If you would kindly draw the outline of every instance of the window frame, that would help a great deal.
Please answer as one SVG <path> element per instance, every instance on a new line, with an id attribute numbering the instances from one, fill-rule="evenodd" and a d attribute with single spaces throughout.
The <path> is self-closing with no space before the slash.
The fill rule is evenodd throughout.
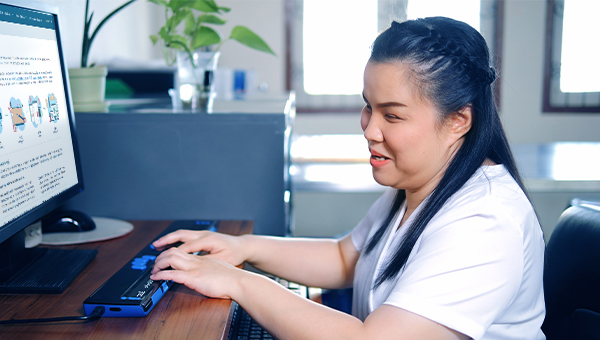
<path id="1" fill-rule="evenodd" d="M 544 71 L 542 109 L 542 113 L 600 113 L 600 99 L 596 105 L 584 106 L 569 106 L 569 98 L 581 98 L 581 101 L 585 101 L 586 94 L 593 96 L 600 96 L 600 92 L 563 93 L 560 89 L 560 59 L 562 43 L 562 12 L 564 9 L 564 1 L 560 0 L 547 0 L 546 13 L 546 29 L 545 40 L 544 63 Z M 553 99 L 553 94 L 564 98 L 565 103 L 562 105 L 557 105 Z"/>
<path id="2" fill-rule="evenodd" d="M 311 96 L 294 89 L 294 85 L 302 81 L 294 77 L 302 78 L 302 68 L 295 65 L 295 58 L 302 59 L 302 44 L 301 25 L 299 29 L 297 22 L 303 20 L 297 17 L 302 15 L 302 0 L 285 0 L 285 60 L 286 64 L 285 85 L 287 91 L 295 91 L 297 98 L 297 113 L 340 113 L 359 112 L 362 108 L 362 97 L 358 95 L 320 95 L 322 102 L 338 102 L 351 98 L 352 103 L 348 105 L 304 106 L 302 102 L 302 96 Z M 491 33 L 486 32 L 482 33 L 486 39 L 492 39 L 489 46 L 492 60 L 491 61 L 499 76 L 493 88 L 497 106 L 500 111 L 501 77 L 502 55 L 503 50 L 504 0 L 481 0 L 483 8 L 492 9 L 492 18 L 483 29 L 492 29 Z M 393 15 L 398 20 L 406 20 L 406 14 L 407 0 L 379 0 L 378 18 L 388 18 Z M 387 24 L 382 21 L 378 24 L 379 29 L 383 30 Z M 482 12 L 482 16 L 491 14 Z M 484 2 L 488 4 L 483 7 Z"/>

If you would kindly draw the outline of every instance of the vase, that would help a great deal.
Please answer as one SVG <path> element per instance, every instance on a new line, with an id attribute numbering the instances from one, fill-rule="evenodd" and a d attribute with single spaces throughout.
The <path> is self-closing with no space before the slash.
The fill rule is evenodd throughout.
<path id="1" fill-rule="evenodd" d="M 71 95 L 75 112 L 83 112 L 87 111 L 102 112 L 107 112 L 109 104 L 104 101 L 105 97 L 105 93 L 107 69 L 104 65 L 98 67 L 84 68 L 73 68 L 68 70 Z"/>
<path id="2" fill-rule="evenodd" d="M 220 52 L 200 52 L 198 51 L 193 53 L 193 64 L 190 59 L 190 55 L 184 51 L 177 54 L 177 70 L 175 84 L 177 91 L 177 96 L 181 103 L 181 108 L 199 112 L 210 112 L 215 94 L 213 76 L 216 69 Z"/>

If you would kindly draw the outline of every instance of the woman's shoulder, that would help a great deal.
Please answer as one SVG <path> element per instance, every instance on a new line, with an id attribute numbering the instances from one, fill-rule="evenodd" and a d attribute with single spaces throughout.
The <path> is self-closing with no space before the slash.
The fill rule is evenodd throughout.
<path id="1" fill-rule="evenodd" d="M 469 202 L 485 200 L 489 203 L 508 201 L 528 201 L 527 197 L 519 185 L 503 165 L 481 166 L 463 186 L 450 198 L 449 202 L 455 202 L 455 204 L 463 204 Z"/>
<path id="2" fill-rule="evenodd" d="M 437 216 L 447 221 L 456 221 L 475 217 L 504 225 L 512 225 L 521 234 L 526 225 L 538 223 L 534 210 L 526 195 L 504 166 L 500 165 L 481 166 L 473 175 L 470 180 L 449 199 Z"/>

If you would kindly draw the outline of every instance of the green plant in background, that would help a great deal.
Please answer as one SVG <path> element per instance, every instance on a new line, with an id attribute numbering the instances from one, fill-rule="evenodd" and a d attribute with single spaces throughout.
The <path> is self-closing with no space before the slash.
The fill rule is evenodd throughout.
<path id="1" fill-rule="evenodd" d="M 91 12 L 88 17 L 89 7 L 89 0 L 86 0 L 85 17 L 83 36 L 82 48 L 81 61 L 81 68 L 88 68 L 88 58 L 91 46 L 94 39 L 102 26 L 114 15 L 127 6 L 137 0 L 130 0 L 114 10 L 101 21 L 90 36 L 91 23 L 93 16 L 94 12 Z M 93 63 L 90 67 L 95 65 Z"/>
<path id="2" fill-rule="evenodd" d="M 185 51 L 189 56 L 193 67 L 197 67 L 193 60 L 193 52 L 199 50 L 212 51 L 214 55 L 224 43 L 230 40 L 235 40 L 253 49 L 275 55 L 267 43 L 254 32 L 244 26 L 235 26 L 227 39 L 221 39 L 220 35 L 208 25 L 222 25 L 227 22 L 221 17 L 231 9 L 219 6 L 212 0 L 147 0 L 165 8 L 166 22 L 157 35 L 151 35 L 150 38 L 155 45 L 159 40 L 164 40 L 165 54 L 165 59 L 168 65 L 172 65 L 176 60 L 176 55 L 172 51 Z M 179 31 L 183 25 L 183 32 Z"/>

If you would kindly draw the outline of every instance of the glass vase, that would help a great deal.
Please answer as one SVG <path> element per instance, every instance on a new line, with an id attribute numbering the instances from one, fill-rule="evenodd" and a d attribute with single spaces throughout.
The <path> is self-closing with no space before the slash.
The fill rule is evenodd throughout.
<path id="1" fill-rule="evenodd" d="M 193 63 L 189 54 L 185 52 L 178 52 L 177 57 L 177 70 L 175 82 L 179 100 L 181 101 L 181 107 L 185 110 L 189 110 L 201 112 L 210 112 L 212 105 L 212 101 L 215 95 L 213 76 L 216 69 L 220 52 L 204 52 L 197 51 L 192 54 L 193 58 Z"/>

